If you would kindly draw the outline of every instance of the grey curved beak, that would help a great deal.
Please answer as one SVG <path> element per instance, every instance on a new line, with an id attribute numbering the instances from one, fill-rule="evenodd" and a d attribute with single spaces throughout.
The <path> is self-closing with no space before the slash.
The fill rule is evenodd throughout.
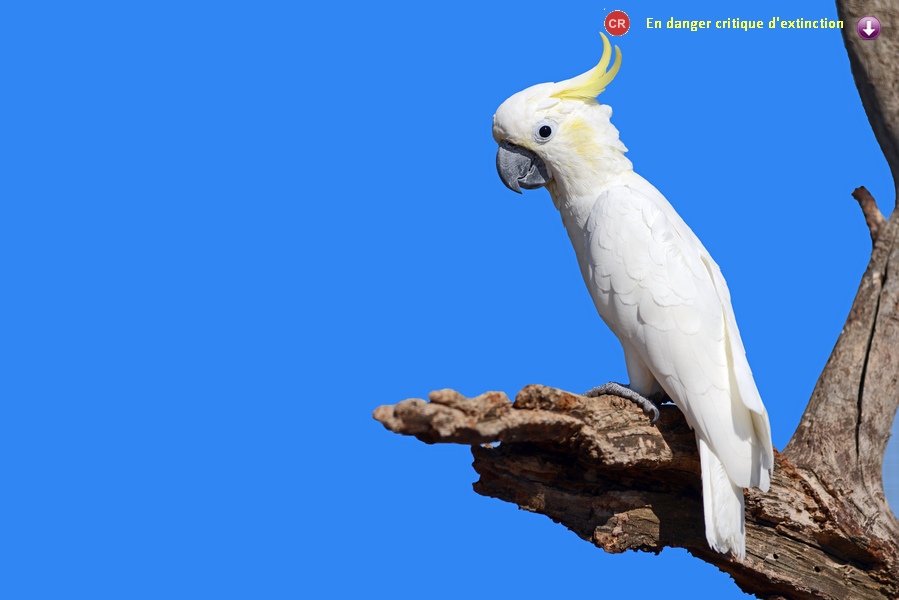
<path id="1" fill-rule="evenodd" d="M 552 179 L 543 161 L 533 152 L 504 140 L 500 144 L 496 158 L 497 171 L 502 182 L 511 190 L 521 194 L 521 188 L 528 189 L 536 189 L 543 186 Z"/>

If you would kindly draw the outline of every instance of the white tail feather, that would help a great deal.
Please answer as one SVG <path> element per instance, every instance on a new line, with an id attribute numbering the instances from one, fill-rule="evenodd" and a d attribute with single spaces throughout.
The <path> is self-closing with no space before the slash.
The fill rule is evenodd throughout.
<path id="1" fill-rule="evenodd" d="M 745 531 L 744 500 L 742 488 L 733 484 L 728 476 L 723 464 L 704 441 L 697 434 L 697 442 L 700 454 L 704 513 L 706 537 L 711 548 L 721 553 L 726 553 L 729 549 L 741 562 L 745 557 Z"/>

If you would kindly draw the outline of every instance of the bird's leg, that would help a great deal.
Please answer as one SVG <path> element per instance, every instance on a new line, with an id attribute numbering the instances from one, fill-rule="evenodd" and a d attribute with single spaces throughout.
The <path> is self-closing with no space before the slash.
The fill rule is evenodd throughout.
<path id="1" fill-rule="evenodd" d="M 649 395 L 648 398 L 651 402 L 657 406 L 667 403 L 675 403 L 664 390 L 659 390 Z"/>
<path id="2" fill-rule="evenodd" d="M 659 411 L 656 405 L 648 398 L 625 386 L 615 382 L 611 382 L 595 387 L 582 395 L 589 397 L 597 397 L 601 395 L 608 394 L 615 395 L 632 401 L 642 408 L 645 414 L 651 415 L 651 424 L 655 424 L 659 417 Z"/>

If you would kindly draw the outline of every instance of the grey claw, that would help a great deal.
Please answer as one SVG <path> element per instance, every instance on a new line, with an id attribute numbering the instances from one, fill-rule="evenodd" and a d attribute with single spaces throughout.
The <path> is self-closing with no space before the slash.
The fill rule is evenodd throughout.
<path id="1" fill-rule="evenodd" d="M 655 424 L 659 418 L 660 412 L 654 403 L 645 397 L 627 387 L 615 382 L 611 382 L 595 387 L 582 394 L 588 397 L 597 397 L 604 394 L 609 394 L 618 396 L 632 401 L 642 408 L 644 414 L 651 415 L 651 424 Z"/>

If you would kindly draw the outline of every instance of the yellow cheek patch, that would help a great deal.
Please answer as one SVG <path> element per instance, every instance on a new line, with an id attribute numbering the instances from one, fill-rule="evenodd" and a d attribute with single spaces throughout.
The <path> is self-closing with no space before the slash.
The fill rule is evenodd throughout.
<path id="1" fill-rule="evenodd" d="M 561 133 L 570 144 L 581 156 L 588 157 L 596 154 L 598 148 L 595 139 L 595 133 L 590 125 L 582 119 L 575 117 L 571 117 L 564 122 Z"/>

